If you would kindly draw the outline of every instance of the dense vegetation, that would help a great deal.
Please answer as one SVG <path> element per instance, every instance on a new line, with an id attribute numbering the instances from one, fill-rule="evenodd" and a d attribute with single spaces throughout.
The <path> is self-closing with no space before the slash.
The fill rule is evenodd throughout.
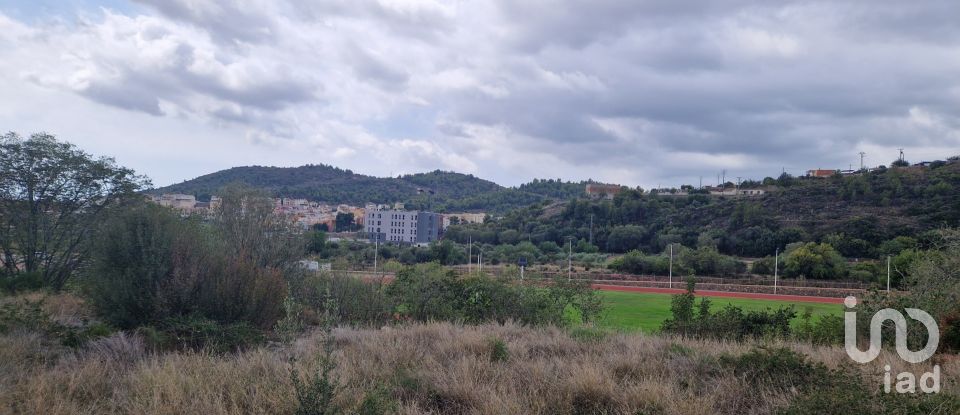
<path id="1" fill-rule="evenodd" d="M 351 171 L 321 164 L 289 168 L 257 166 L 237 167 L 201 176 L 188 181 L 152 190 L 153 193 L 183 193 L 196 195 L 204 200 L 228 184 L 239 183 L 262 190 L 279 197 L 303 198 L 335 204 L 345 203 L 362 206 L 366 203 L 382 203 L 405 202 L 408 208 L 441 212 L 482 211 L 497 213 L 551 199 L 565 200 L 582 196 L 586 182 L 573 183 L 556 180 L 538 180 L 513 188 L 504 188 L 494 183 L 469 175 L 438 170 L 433 172 L 404 175 L 393 178 L 381 178 L 357 174 Z"/>

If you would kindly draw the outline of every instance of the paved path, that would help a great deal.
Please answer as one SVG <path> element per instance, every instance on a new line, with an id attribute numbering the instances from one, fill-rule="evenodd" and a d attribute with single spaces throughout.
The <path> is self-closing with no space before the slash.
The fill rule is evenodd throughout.
<path id="1" fill-rule="evenodd" d="M 705 290 L 696 290 L 694 294 L 698 296 L 770 300 L 789 302 L 802 302 L 836 304 L 843 304 L 844 298 L 819 297 L 771 294 L 717 291 Z M 677 294 L 685 292 L 684 289 L 657 288 L 625 286 L 598 284 L 591 284 L 594 288 L 607 291 L 637 292 L 644 293 Z"/>

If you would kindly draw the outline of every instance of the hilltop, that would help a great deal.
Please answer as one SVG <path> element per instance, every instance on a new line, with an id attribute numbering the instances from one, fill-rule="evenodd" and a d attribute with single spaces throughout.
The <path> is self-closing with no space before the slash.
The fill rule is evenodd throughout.
<path id="1" fill-rule="evenodd" d="M 536 180 L 515 188 L 508 188 L 472 175 L 438 170 L 430 172 L 388 177 L 373 177 L 327 165 L 320 164 L 293 167 L 243 166 L 219 171 L 176 184 L 151 190 L 150 193 L 176 193 L 193 194 L 203 199 L 215 193 L 226 184 L 241 183 L 264 190 L 277 197 L 303 198 L 337 204 L 342 203 L 361 205 L 368 202 L 381 203 L 405 202 L 410 208 L 444 211 L 477 211 L 500 212 L 548 200 L 576 198 L 583 193 L 586 182 L 575 183 L 556 180 Z"/>

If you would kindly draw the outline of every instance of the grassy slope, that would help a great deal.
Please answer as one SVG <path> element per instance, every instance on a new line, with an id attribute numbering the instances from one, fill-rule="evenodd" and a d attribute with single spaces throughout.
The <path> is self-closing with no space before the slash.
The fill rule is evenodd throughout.
<path id="1" fill-rule="evenodd" d="M 605 327 L 618 330 L 652 332 L 658 330 L 662 322 L 670 316 L 670 306 L 671 296 L 666 294 L 636 293 L 608 291 L 601 291 L 600 294 L 603 298 L 607 307 L 606 313 L 600 324 Z M 768 308 L 777 308 L 783 305 L 795 305 L 798 314 L 803 312 L 806 308 L 810 308 L 815 316 L 826 314 L 842 315 L 842 307 L 836 304 L 792 303 L 774 301 L 731 298 L 711 298 L 712 309 L 716 310 L 729 304 L 741 307 L 745 310 L 762 310 Z"/>

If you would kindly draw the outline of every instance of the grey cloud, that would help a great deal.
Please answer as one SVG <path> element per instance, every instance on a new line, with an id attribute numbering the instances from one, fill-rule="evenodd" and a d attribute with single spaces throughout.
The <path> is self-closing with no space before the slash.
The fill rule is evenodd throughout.
<path id="1" fill-rule="evenodd" d="M 345 58 L 350 62 L 357 77 L 363 80 L 375 83 L 386 89 L 394 90 L 402 88 L 409 78 L 408 74 L 399 68 L 395 67 L 382 59 L 374 56 L 357 45 L 353 45 L 352 47 L 348 47 L 345 54 Z"/>
<path id="2" fill-rule="evenodd" d="M 381 160 L 351 158 L 345 167 L 375 174 L 447 162 L 455 156 L 468 157 L 480 167 L 476 174 L 514 184 L 530 179 L 530 171 L 569 172 L 568 178 L 596 177 L 597 171 L 630 171 L 644 184 L 689 182 L 722 169 L 743 177 L 775 176 L 782 167 L 795 174 L 807 168 L 842 168 L 855 161 L 861 148 L 956 148 L 960 153 L 960 85 L 956 52 L 960 46 L 960 10 L 953 1 L 881 2 L 863 0 L 832 2 L 734 0 L 710 2 L 680 0 L 466 1 L 452 3 L 327 1 L 225 2 L 213 7 L 198 2 L 141 0 L 163 15 L 164 26 L 142 31 L 144 39 L 161 39 L 183 25 L 215 39 L 212 52 L 207 43 L 181 39 L 167 67 L 151 68 L 120 59 L 103 63 L 120 75 L 92 81 L 80 94 L 94 101 L 156 115 L 169 103 L 221 123 L 249 128 L 251 141 L 265 143 L 312 134 L 323 149 L 346 147 L 368 155 L 361 146 L 409 139 L 425 146 L 408 146 Z M 896 155 L 870 154 L 874 164 L 887 163 Z"/>
<path id="3" fill-rule="evenodd" d="M 138 111 L 157 116 L 164 115 L 159 106 L 159 99 L 148 91 L 133 89 L 121 84 L 93 83 L 80 91 L 80 94 L 92 100 L 102 104 L 124 109 Z"/>
<path id="4" fill-rule="evenodd" d="M 170 18 L 190 23 L 205 29 L 215 38 L 231 42 L 239 41 L 246 42 L 258 42 L 270 39 L 274 36 L 277 29 L 276 23 L 268 13 L 262 7 L 256 7 L 255 2 L 247 2 L 240 0 L 231 0 L 211 2 L 203 1 L 199 2 L 187 0 L 132 0 L 152 7 Z"/>

